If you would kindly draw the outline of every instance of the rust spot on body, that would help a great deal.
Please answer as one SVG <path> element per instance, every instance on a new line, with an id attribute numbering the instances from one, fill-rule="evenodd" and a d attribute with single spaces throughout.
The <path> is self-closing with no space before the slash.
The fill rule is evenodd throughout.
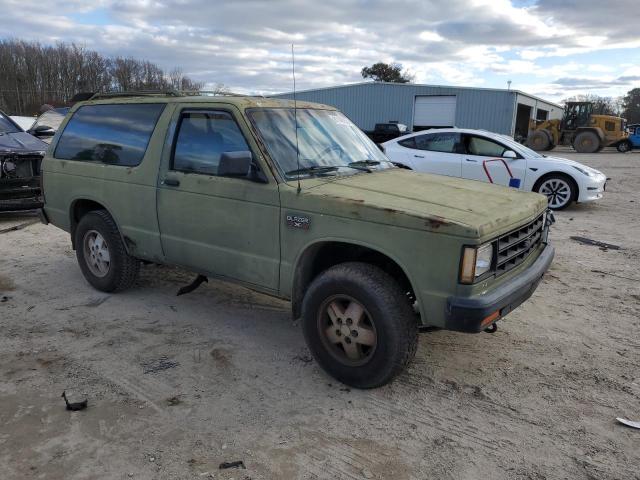
<path id="1" fill-rule="evenodd" d="M 432 228 L 437 229 L 443 226 L 449 225 L 448 221 L 442 217 L 438 216 L 433 216 L 435 217 L 428 218 L 426 221 L 426 225 Z"/>

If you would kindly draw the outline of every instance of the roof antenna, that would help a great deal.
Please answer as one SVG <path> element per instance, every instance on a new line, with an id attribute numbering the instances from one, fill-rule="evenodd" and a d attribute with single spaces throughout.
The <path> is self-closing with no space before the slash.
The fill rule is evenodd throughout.
<path id="1" fill-rule="evenodd" d="M 298 137 L 297 104 L 296 91 L 295 68 L 294 43 L 291 45 L 292 63 L 293 91 L 294 107 L 295 134 L 296 144 L 297 170 L 297 191 L 298 195 L 301 191 L 300 176 L 300 159 Z"/>

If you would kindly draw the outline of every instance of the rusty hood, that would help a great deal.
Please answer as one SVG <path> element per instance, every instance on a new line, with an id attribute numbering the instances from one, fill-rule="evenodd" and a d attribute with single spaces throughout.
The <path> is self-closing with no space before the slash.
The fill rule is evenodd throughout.
<path id="1" fill-rule="evenodd" d="M 331 180 L 311 179 L 302 182 L 302 189 L 296 200 L 290 197 L 291 203 L 283 206 L 290 208 L 296 206 L 307 211 L 352 218 L 410 228 L 441 232 L 447 234 L 484 240 L 506 232 L 534 218 L 547 208 L 547 198 L 539 194 L 519 191 L 513 188 L 498 186 L 482 182 L 444 176 L 418 173 L 398 168 L 340 177 Z"/>

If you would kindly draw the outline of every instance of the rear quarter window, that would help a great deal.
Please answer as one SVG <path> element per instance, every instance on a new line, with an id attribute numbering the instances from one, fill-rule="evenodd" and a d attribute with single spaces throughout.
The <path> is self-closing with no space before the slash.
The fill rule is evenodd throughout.
<path id="1" fill-rule="evenodd" d="M 59 140 L 53 156 L 58 159 L 95 162 L 125 166 L 136 166 L 140 164 L 144 156 L 152 133 L 165 104 L 107 104 L 103 105 L 86 105 L 79 108 L 68 122 Z"/>

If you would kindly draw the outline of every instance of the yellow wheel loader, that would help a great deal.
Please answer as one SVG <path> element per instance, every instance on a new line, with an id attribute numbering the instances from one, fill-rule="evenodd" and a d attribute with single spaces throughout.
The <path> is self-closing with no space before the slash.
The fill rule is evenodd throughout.
<path id="1" fill-rule="evenodd" d="M 557 119 L 542 121 L 531 120 L 529 132 L 527 139 L 527 146 L 537 151 L 547 151 L 552 149 L 557 145 L 571 145 L 578 153 L 592 153 L 600 151 L 606 146 L 614 146 L 621 152 L 626 152 L 632 148 L 626 128 L 626 119 L 609 115 L 593 114 L 593 102 L 567 102 L 562 120 Z"/>

